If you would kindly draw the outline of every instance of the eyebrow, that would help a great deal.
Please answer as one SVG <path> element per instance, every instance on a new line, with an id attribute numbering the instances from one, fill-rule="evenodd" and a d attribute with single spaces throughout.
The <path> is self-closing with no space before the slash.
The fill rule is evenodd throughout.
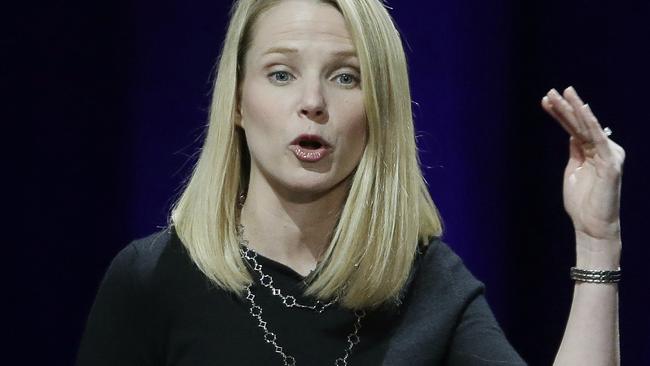
<path id="1" fill-rule="evenodd" d="M 262 56 L 269 54 L 275 53 L 286 54 L 295 54 L 299 52 L 297 48 L 281 47 L 272 47 L 263 52 Z M 330 54 L 337 57 L 357 57 L 356 51 L 352 50 L 343 50 L 339 51 L 335 51 Z"/>

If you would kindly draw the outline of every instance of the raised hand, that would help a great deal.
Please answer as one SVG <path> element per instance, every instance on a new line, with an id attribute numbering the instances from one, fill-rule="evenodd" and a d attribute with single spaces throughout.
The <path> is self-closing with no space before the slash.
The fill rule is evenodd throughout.
<path id="1" fill-rule="evenodd" d="M 578 239 L 578 251 L 583 244 L 588 252 L 606 252 L 620 250 L 620 202 L 622 171 L 625 154 L 623 148 L 610 139 L 604 131 L 588 105 L 584 104 L 573 87 L 568 87 L 561 96 L 555 89 L 551 89 L 541 102 L 543 109 L 551 115 L 570 135 L 570 150 L 569 159 L 564 173 L 563 194 L 565 208 L 572 220 Z M 581 237 L 589 240 L 580 240 Z M 618 248 L 610 248 L 618 245 Z"/>

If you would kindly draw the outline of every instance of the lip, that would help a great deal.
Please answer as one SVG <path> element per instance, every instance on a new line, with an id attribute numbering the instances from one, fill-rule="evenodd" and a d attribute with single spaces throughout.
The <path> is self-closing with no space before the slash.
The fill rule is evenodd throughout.
<path id="1" fill-rule="evenodd" d="M 317 162 L 321 160 L 330 154 L 331 150 L 331 145 L 324 139 L 318 135 L 314 135 L 302 134 L 293 140 L 289 148 L 294 154 L 298 160 L 305 162 Z M 304 147 L 300 146 L 300 141 L 306 141 L 304 140 L 313 141 L 318 141 L 322 146 L 316 149 L 311 149 Z"/>

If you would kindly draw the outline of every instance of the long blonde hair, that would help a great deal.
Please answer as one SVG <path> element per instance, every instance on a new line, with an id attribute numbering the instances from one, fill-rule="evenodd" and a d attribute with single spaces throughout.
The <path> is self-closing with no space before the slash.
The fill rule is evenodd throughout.
<path id="1" fill-rule="evenodd" d="M 413 124 L 406 58 L 399 35 L 387 10 L 379 0 L 322 0 L 338 9 L 345 19 L 359 57 L 368 129 L 368 139 L 363 155 L 355 172 L 338 222 L 331 235 L 330 243 L 315 271 L 306 279 L 309 286 L 305 293 L 322 300 L 338 297 L 341 305 L 349 309 L 372 308 L 398 299 L 411 271 L 418 243 L 427 244 L 432 237 L 440 236 L 442 232 L 441 219 L 428 191 L 420 168 Z M 234 3 L 223 48 L 219 58 L 210 111 L 208 131 L 198 160 L 181 196 L 171 209 L 170 222 L 199 269 L 220 288 L 242 296 L 245 286 L 254 281 L 240 255 L 237 235 L 238 197 L 248 186 L 248 151 L 242 130 L 235 126 L 239 84 L 242 78 L 244 57 L 251 43 L 256 18 L 281 0 L 239 0 Z"/>

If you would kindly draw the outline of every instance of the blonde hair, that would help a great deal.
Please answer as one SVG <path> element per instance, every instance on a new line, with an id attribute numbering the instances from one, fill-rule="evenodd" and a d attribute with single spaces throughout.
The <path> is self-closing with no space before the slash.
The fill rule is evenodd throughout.
<path id="1" fill-rule="evenodd" d="M 307 279 L 308 286 L 304 293 L 325 301 L 338 296 L 341 306 L 351 309 L 370 308 L 398 300 L 411 271 L 419 242 L 425 244 L 442 233 L 441 219 L 428 191 L 420 168 L 413 124 L 406 58 L 399 35 L 388 12 L 379 0 L 323 0 L 338 9 L 345 19 L 359 57 L 368 129 L 368 139 L 363 155 L 356 169 L 338 222 L 331 235 L 330 244 L 314 272 Z M 255 21 L 258 16 L 282 0 L 239 0 L 234 3 L 224 44 L 219 60 L 209 116 L 209 124 L 206 139 L 192 174 L 180 197 L 172 208 L 170 223 L 200 270 L 219 287 L 242 296 L 246 285 L 253 281 L 246 264 L 240 256 L 236 225 L 238 218 L 238 197 L 248 186 L 248 152 L 242 130 L 235 126 L 239 83 L 242 77 L 244 58 L 253 36 Z"/>

